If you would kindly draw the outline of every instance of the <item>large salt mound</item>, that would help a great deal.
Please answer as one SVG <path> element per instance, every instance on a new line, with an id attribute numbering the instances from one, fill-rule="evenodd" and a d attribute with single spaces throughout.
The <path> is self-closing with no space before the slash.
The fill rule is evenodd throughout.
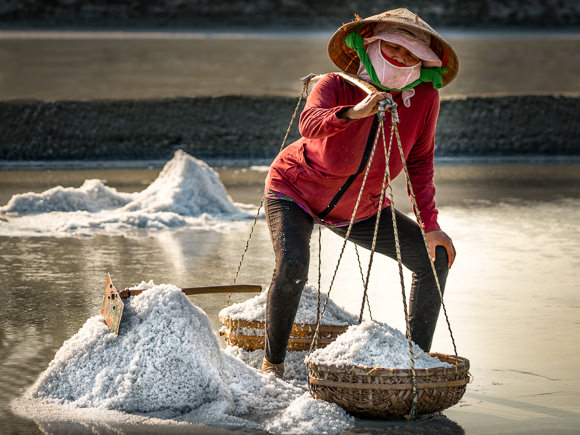
<path id="1" fill-rule="evenodd" d="M 176 287 L 163 285 L 149 290 L 126 302 L 119 337 L 111 335 L 99 316 L 89 319 L 79 332 L 65 343 L 47 369 L 32 388 L 31 395 L 78 406 L 144 412 L 166 409 L 177 410 L 190 410 L 212 401 L 225 400 L 233 407 L 236 399 L 232 393 L 232 383 L 247 382 L 239 379 L 222 353 L 205 313 L 190 303 L 182 292 Z M 256 378 L 258 373 L 248 371 L 247 375 Z"/>
<path id="2" fill-rule="evenodd" d="M 122 207 L 131 201 L 132 194 L 120 193 L 116 189 L 105 186 L 101 180 L 91 179 L 93 180 L 85 180 L 81 187 L 77 188 L 57 186 L 40 193 L 26 193 L 14 195 L 5 206 L 0 207 L 0 213 L 25 215 L 26 214 L 48 213 L 58 211 L 66 212 L 81 211 L 97 212 L 102 210 Z"/>
<path id="3" fill-rule="evenodd" d="M 359 325 L 351 326 L 332 343 L 324 348 L 316 350 L 306 358 L 306 363 L 311 362 L 319 364 L 343 366 L 348 365 L 354 365 L 370 367 L 397 368 L 411 368 L 408 342 L 406 337 L 398 330 L 380 322 L 372 321 L 364 321 Z M 413 351 L 415 359 L 415 368 L 451 367 L 448 363 L 444 363 L 422 351 L 419 346 L 413 343 Z"/>
<path id="4" fill-rule="evenodd" d="M 120 420 L 125 415 L 142 415 L 162 418 L 169 422 L 203 423 L 217 426 L 258 429 L 266 425 L 283 430 L 286 425 L 286 408 L 309 433 L 333 433 L 348 428 L 353 422 L 338 405 L 331 408 L 327 418 L 322 414 L 315 422 L 299 421 L 310 419 L 314 411 L 325 407 L 315 401 L 305 401 L 302 397 L 304 389 L 262 374 L 222 351 L 205 313 L 191 303 L 177 287 L 170 285 L 155 286 L 152 282 L 139 286 L 150 289 L 126 301 L 119 337 L 110 334 L 100 315 L 90 318 L 75 335 L 64 343 L 47 369 L 21 399 L 13 403 L 13 411 L 25 417 L 49 420 L 55 413 L 55 407 L 61 406 L 70 418 L 91 418 L 86 411 L 92 409 L 95 415 L 116 411 Z"/>
<path id="5" fill-rule="evenodd" d="M 252 321 L 265 321 L 266 313 L 267 291 L 266 291 L 253 298 L 241 303 L 234 304 L 220 311 L 219 315 L 230 319 Z M 297 313 L 294 322 L 297 324 L 317 324 L 317 312 L 318 296 L 317 291 L 312 285 L 306 285 L 302 293 Z M 356 324 L 358 320 L 356 317 L 339 306 L 331 299 L 328 303 L 321 323 L 325 325 L 343 326 Z M 321 293 L 321 306 L 326 299 L 326 293 Z"/>
<path id="6" fill-rule="evenodd" d="M 198 216 L 204 213 L 212 215 L 231 215 L 239 214 L 240 210 L 234 205 L 217 173 L 204 162 L 193 157 L 178 149 L 172 159 L 164 167 L 156 180 L 123 208 L 127 211 L 167 211 L 176 213 L 183 216 Z"/>

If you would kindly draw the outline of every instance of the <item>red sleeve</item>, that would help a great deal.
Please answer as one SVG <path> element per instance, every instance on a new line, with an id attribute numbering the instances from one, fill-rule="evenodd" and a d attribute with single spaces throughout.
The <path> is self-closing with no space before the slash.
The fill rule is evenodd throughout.
<path id="1" fill-rule="evenodd" d="M 409 174 L 423 226 L 426 232 L 428 232 L 440 229 L 437 220 L 437 212 L 435 201 L 434 166 L 435 133 L 439 110 L 439 96 L 436 92 L 431 106 L 427 112 L 424 126 L 419 138 L 412 148 L 407 160 L 407 165 Z"/>
<path id="2" fill-rule="evenodd" d="M 313 139 L 328 137 L 340 132 L 349 126 L 354 120 L 338 118 L 336 113 L 354 106 L 350 105 L 341 104 L 344 83 L 338 75 L 328 74 L 319 80 L 308 97 L 305 107 L 300 116 L 299 129 L 301 135 L 306 138 Z"/>

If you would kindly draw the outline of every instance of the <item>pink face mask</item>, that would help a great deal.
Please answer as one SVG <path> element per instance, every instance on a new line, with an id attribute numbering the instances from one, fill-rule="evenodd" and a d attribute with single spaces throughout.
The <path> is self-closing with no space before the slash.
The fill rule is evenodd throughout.
<path id="1" fill-rule="evenodd" d="M 385 59 L 381 51 L 381 39 L 370 43 L 367 47 L 367 52 L 380 82 L 383 86 L 394 89 L 400 89 L 415 81 L 420 77 L 422 63 L 420 60 L 417 64 L 408 67 L 402 66 L 397 66 L 392 64 Z M 361 64 L 362 70 L 365 67 Z M 360 76 L 362 71 L 358 71 Z"/>

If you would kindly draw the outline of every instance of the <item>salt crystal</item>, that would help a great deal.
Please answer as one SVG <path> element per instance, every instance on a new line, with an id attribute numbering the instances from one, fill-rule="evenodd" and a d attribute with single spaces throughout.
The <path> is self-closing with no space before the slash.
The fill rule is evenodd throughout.
<path id="1" fill-rule="evenodd" d="M 265 321 L 266 313 L 267 290 L 257 296 L 244 302 L 235 304 L 223 309 L 219 312 L 220 317 L 225 317 L 235 320 L 258 321 Z M 294 323 L 299 324 L 317 324 L 317 316 L 318 294 L 316 288 L 311 285 L 306 285 L 303 290 Z M 357 324 L 357 318 L 330 299 L 328 303 L 321 323 L 325 325 L 341 326 Z M 321 292 L 321 306 L 326 299 L 326 294 Z"/>
<path id="2" fill-rule="evenodd" d="M 308 380 L 308 372 L 304 361 L 309 351 L 287 351 L 284 363 L 284 380 L 300 387 L 304 385 Z M 245 364 L 258 370 L 261 369 L 264 353 L 263 349 L 248 351 L 236 346 L 227 346 L 224 352 L 243 361 Z"/>
<path id="3" fill-rule="evenodd" d="M 366 320 L 359 325 L 351 326 L 332 343 L 324 348 L 316 350 L 306 358 L 306 362 L 312 362 L 318 364 L 343 366 L 348 365 L 355 365 L 369 367 L 398 368 L 411 368 L 408 340 L 400 331 L 380 322 L 370 320 Z M 413 343 L 413 350 L 416 368 L 452 367 L 449 363 L 442 362 L 422 351 L 419 346 Z"/>
<path id="4" fill-rule="evenodd" d="M 334 404 L 321 400 L 316 400 L 311 397 L 309 393 L 306 393 L 293 401 L 290 405 L 284 412 L 282 416 L 268 423 L 266 427 L 269 432 L 289 434 L 302 434 L 307 433 L 330 434 L 342 432 L 354 424 L 354 418 L 347 415 L 343 409 Z M 325 421 L 321 425 L 321 420 Z"/>

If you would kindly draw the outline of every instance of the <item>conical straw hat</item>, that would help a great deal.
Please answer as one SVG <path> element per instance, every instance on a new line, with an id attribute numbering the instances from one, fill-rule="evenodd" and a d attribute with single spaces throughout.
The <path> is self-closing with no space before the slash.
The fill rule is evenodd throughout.
<path id="1" fill-rule="evenodd" d="M 363 19 L 359 19 L 343 25 L 336 31 L 329 41 L 328 46 L 329 57 L 338 68 L 350 74 L 357 74 L 360 61 L 355 51 L 349 48 L 343 41 L 346 36 L 352 32 L 356 31 L 361 34 L 364 39 L 372 36 L 376 24 L 386 25 L 407 30 L 413 33 L 419 31 L 424 32 L 431 36 L 430 47 L 442 61 L 443 67 L 448 71 L 442 75 L 443 87 L 451 82 L 457 75 L 459 70 L 459 63 L 456 53 L 449 43 L 443 38 L 438 33 L 416 14 L 404 8 L 391 10 Z"/>

